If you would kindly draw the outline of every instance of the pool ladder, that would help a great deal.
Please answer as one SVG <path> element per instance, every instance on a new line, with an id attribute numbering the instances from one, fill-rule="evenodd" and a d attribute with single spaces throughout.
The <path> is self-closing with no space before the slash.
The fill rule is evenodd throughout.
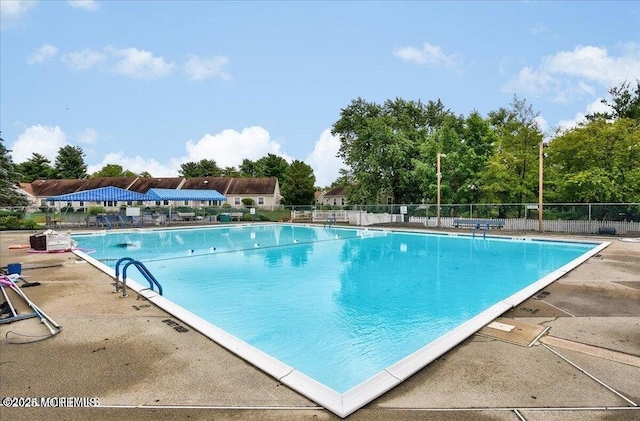
<path id="1" fill-rule="evenodd" d="M 483 228 L 483 239 L 486 239 L 486 235 L 487 231 L 489 228 L 489 223 L 485 224 L 476 223 L 476 225 L 474 226 L 472 238 L 476 238 L 475 237 L 476 232 L 480 229 Z"/>
<path id="2" fill-rule="evenodd" d="M 163 296 L 163 290 L 160 284 L 150 272 L 146 266 L 141 262 L 130 257 L 125 257 L 118 260 L 115 267 L 116 288 L 115 292 L 120 292 L 120 285 L 122 285 L 122 296 L 123 298 L 128 296 L 126 289 L 127 270 L 129 266 L 134 265 L 149 283 L 149 289 L 154 290 L 154 284 L 158 289 L 158 293 Z M 122 273 L 122 280 L 119 279 L 120 265 L 125 262 Z"/>
<path id="3" fill-rule="evenodd" d="M 333 217 L 328 217 L 327 220 L 324 225 L 325 229 L 327 226 L 328 225 L 330 229 L 331 227 L 331 225 L 336 223 L 336 219 L 334 215 Z"/>

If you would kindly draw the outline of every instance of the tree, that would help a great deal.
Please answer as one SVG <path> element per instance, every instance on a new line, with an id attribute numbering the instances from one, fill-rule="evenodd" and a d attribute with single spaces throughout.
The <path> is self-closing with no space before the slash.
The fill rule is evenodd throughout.
<path id="1" fill-rule="evenodd" d="M 200 167 L 200 177 L 217 177 L 221 175 L 222 171 L 214 160 L 203 159 L 198 163 Z"/>
<path id="2" fill-rule="evenodd" d="M 352 203 L 379 203 L 382 198 L 392 197 L 395 203 L 410 203 L 421 200 L 425 194 L 420 188 L 424 180 L 415 179 L 426 174 L 416 171 L 416 166 L 421 161 L 416 159 L 420 154 L 421 148 L 427 148 L 425 142 L 434 141 L 429 137 L 445 124 L 457 130 L 462 120 L 446 109 L 440 100 L 436 102 L 430 101 L 426 104 L 400 99 L 388 100 L 382 105 L 367 102 L 359 97 L 347 107 L 341 110 L 340 119 L 332 126 L 332 134 L 340 137 L 341 144 L 338 154 L 349 168 L 355 182 L 347 188 L 347 198 Z"/>
<path id="3" fill-rule="evenodd" d="M 224 168 L 221 170 L 221 175 L 227 177 L 240 177 L 241 175 L 239 171 L 233 166 L 229 166 Z"/>
<path id="4" fill-rule="evenodd" d="M 635 120 L 627 118 L 620 118 L 614 121 L 599 119 L 590 121 L 584 125 L 569 130 L 551 141 L 547 150 L 549 157 L 546 167 L 547 180 L 553 188 L 553 199 L 563 202 L 640 202 L 640 124 Z"/>
<path id="5" fill-rule="evenodd" d="M 115 164 L 107 164 L 100 170 L 92 174 L 92 177 L 132 177 L 137 175 L 129 170 L 123 170 L 122 166 Z"/>
<path id="6" fill-rule="evenodd" d="M 54 174 L 56 178 L 65 179 L 80 179 L 88 177 L 87 171 L 87 166 L 84 161 L 84 153 L 80 147 L 67 145 L 59 149 L 55 162 L 54 169 Z"/>
<path id="7" fill-rule="evenodd" d="M 538 157 L 539 145 L 543 140 L 543 135 L 535 120 L 538 114 L 534 112 L 530 105 L 514 96 L 510 109 L 501 108 L 489 113 L 489 119 L 495 131 L 496 137 L 493 154 L 489 160 L 487 165 L 480 175 L 480 189 L 484 200 L 488 202 L 507 203 L 524 203 L 537 201 L 538 183 Z"/>
<path id="8" fill-rule="evenodd" d="M 608 91 L 611 97 L 611 101 L 602 98 L 601 102 L 611 108 L 612 112 L 596 113 L 590 114 L 585 117 L 590 121 L 596 119 L 602 118 L 611 120 L 612 119 L 627 118 L 640 121 L 640 80 L 636 78 L 636 86 L 635 90 L 631 90 L 631 84 L 626 81 L 619 86 L 613 87 Z"/>
<path id="9" fill-rule="evenodd" d="M 221 175 L 222 171 L 217 165 L 215 161 L 211 160 L 203 159 L 197 163 L 193 162 L 189 162 L 181 164 L 181 168 L 179 172 L 180 176 L 189 178 L 192 177 L 216 177 Z"/>
<path id="10" fill-rule="evenodd" d="M 250 178 L 255 178 L 261 176 L 261 172 L 258 163 L 248 159 L 244 159 L 239 167 L 240 175 L 241 177 Z"/>
<path id="11" fill-rule="evenodd" d="M 50 166 L 51 161 L 43 155 L 37 153 L 33 153 L 31 158 L 17 165 L 17 168 L 22 175 L 20 180 L 23 182 L 31 183 L 32 181 L 40 179 L 46 179 L 50 178 L 53 172 L 53 168 Z"/>
<path id="12" fill-rule="evenodd" d="M 144 178 L 152 178 L 152 176 L 149 172 L 145 171 L 144 171 L 138 175 L 141 177 Z"/>
<path id="13" fill-rule="evenodd" d="M 295 159 L 288 167 L 285 173 L 285 181 L 283 185 L 282 192 L 285 203 L 293 205 L 306 205 L 313 204 L 315 200 L 315 178 L 312 167 L 303 162 Z"/>
<path id="14" fill-rule="evenodd" d="M 285 159 L 281 157 L 270 153 L 264 157 L 259 159 L 256 163 L 258 167 L 259 171 L 259 177 L 277 177 L 279 181 L 280 185 L 284 185 L 284 176 L 287 169 L 289 165 Z"/>
<path id="15" fill-rule="evenodd" d="M 4 141 L 0 136 L 0 206 L 24 206 L 28 205 L 28 200 L 13 187 L 17 186 L 21 176 L 19 172 L 17 172 L 10 155 L 10 151 L 5 148 Z"/>

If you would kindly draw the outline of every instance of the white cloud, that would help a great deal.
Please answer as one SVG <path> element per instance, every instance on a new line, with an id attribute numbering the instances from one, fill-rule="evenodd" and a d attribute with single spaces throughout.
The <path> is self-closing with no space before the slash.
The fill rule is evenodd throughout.
<path id="1" fill-rule="evenodd" d="M 99 171 L 105 166 L 109 164 L 113 164 L 120 165 L 125 171 L 128 170 L 138 174 L 144 172 L 148 172 L 154 177 L 177 177 L 180 166 L 176 160 L 172 160 L 169 164 L 162 164 L 153 159 L 143 158 L 139 156 L 132 157 L 128 154 L 121 152 L 114 152 L 106 155 L 100 163 L 88 165 L 86 170 L 90 174 Z"/>
<path id="2" fill-rule="evenodd" d="M 196 55 L 189 55 L 187 61 L 184 66 L 184 72 L 188 78 L 194 81 L 198 81 L 210 78 L 219 78 L 223 80 L 230 80 L 230 75 L 224 71 L 224 68 L 230 61 L 228 57 L 219 56 L 206 58 L 202 58 Z"/>
<path id="3" fill-rule="evenodd" d="M 67 53 L 62 56 L 62 61 L 71 68 L 75 70 L 87 70 L 91 68 L 104 61 L 106 57 L 101 53 L 91 49 L 83 49 L 85 50 Z"/>
<path id="4" fill-rule="evenodd" d="M 198 162 L 203 159 L 213 159 L 219 167 L 238 166 L 241 164 L 243 159 L 257 160 L 270 153 L 280 156 L 289 162 L 294 159 L 281 151 L 281 145 L 275 141 L 270 139 L 270 135 L 268 131 L 261 127 L 255 126 L 246 128 L 239 132 L 232 129 L 228 129 L 214 135 L 207 134 L 195 143 L 191 140 L 187 142 L 186 147 L 188 155 L 180 160 L 183 162 Z"/>
<path id="5" fill-rule="evenodd" d="M 340 146 L 340 142 L 339 137 L 331 135 L 331 129 L 325 129 L 316 142 L 313 150 L 304 161 L 313 168 L 317 186 L 328 186 L 339 177 L 339 170 L 344 166 L 341 159 L 336 156 Z"/>
<path id="6" fill-rule="evenodd" d="M 40 64 L 56 56 L 59 50 L 53 45 L 45 44 L 40 47 L 33 52 L 27 59 L 27 64 Z"/>
<path id="7" fill-rule="evenodd" d="M 524 93 L 536 97 L 548 96 L 553 102 L 564 102 L 574 97 L 580 97 L 586 94 L 592 95 L 602 88 L 608 88 L 618 85 L 626 80 L 632 81 L 640 77 L 640 44 L 630 43 L 623 46 L 620 56 L 611 55 L 605 48 L 593 46 L 578 46 L 572 51 L 561 51 L 553 55 L 545 57 L 541 60 L 537 67 L 525 67 L 520 70 L 517 76 L 508 81 L 502 89 L 506 92 Z"/>
<path id="8" fill-rule="evenodd" d="M 104 48 L 116 61 L 115 65 L 111 69 L 112 71 L 138 79 L 154 79 L 161 78 L 170 74 L 175 64 L 165 62 L 164 58 L 155 56 L 150 52 L 133 48 L 118 49 L 111 47 Z"/>
<path id="9" fill-rule="evenodd" d="M 28 12 L 36 6 L 37 1 L 33 0 L 2 0 L 0 3 L 0 14 L 3 18 L 12 19 L 18 19 L 24 16 Z"/>
<path id="10" fill-rule="evenodd" d="M 457 54 L 446 55 L 439 46 L 432 45 L 428 43 L 424 43 L 422 48 L 418 48 L 410 46 L 394 48 L 393 55 L 405 61 L 432 66 L 445 67 L 459 67 Z"/>
<path id="11" fill-rule="evenodd" d="M 88 128 L 79 133 L 78 133 L 76 137 L 79 143 L 87 144 L 91 144 L 95 143 L 98 138 L 98 134 L 97 131 L 91 128 Z"/>
<path id="12" fill-rule="evenodd" d="M 561 133 L 576 127 L 580 124 L 586 122 L 586 115 L 598 113 L 602 113 L 611 112 L 612 108 L 607 105 L 602 103 L 602 98 L 598 98 L 586 106 L 586 112 L 579 112 L 571 119 L 560 120 L 557 126 L 557 131 Z"/>
<path id="13" fill-rule="evenodd" d="M 542 133 L 546 133 L 549 129 L 549 125 L 546 119 L 539 115 L 532 120 L 535 122 Z"/>
<path id="14" fill-rule="evenodd" d="M 94 0 L 68 0 L 67 2 L 71 7 L 76 8 L 77 8 L 89 11 L 94 11 L 98 10 L 100 6 L 98 2 Z"/>
<path id="15" fill-rule="evenodd" d="M 34 152 L 44 156 L 50 160 L 53 166 L 56 157 L 60 148 L 67 145 L 66 135 L 59 126 L 52 127 L 50 126 L 35 125 L 26 129 L 11 146 L 11 155 L 14 162 L 19 163 L 23 162 L 31 158 Z"/>

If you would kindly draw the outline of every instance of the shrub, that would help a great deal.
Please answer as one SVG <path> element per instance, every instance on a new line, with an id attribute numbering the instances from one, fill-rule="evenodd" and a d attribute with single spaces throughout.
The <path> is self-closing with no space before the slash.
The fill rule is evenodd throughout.
<path id="1" fill-rule="evenodd" d="M 91 215 L 96 215 L 104 213 L 104 207 L 102 206 L 91 206 L 93 207 L 89 207 L 88 212 Z"/>
<path id="2" fill-rule="evenodd" d="M 70 206 L 65 206 L 60 209 L 60 213 L 64 214 L 65 213 L 72 213 L 74 212 L 74 208 Z"/>
<path id="3" fill-rule="evenodd" d="M 251 206 L 255 204 L 255 201 L 253 199 L 249 198 L 244 198 L 243 197 L 242 202 L 245 206 Z"/>
<path id="4" fill-rule="evenodd" d="M 20 229 L 21 227 L 21 220 L 18 218 L 14 216 L 3 216 L 5 217 L 0 217 L 0 230 L 13 230 Z"/>
<path id="5" fill-rule="evenodd" d="M 22 225 L 21 227 L 22 229 L 31 230 L 38 228 L 38 224 L 33 220 L 29 219 L 22 221 Z"/>
<path id="6" fill-rule="evenodd" d="M 231 204 L 227 203 L 224 203 L 222 206 L 222 208 L 227 209 L 232 207 Z"/>

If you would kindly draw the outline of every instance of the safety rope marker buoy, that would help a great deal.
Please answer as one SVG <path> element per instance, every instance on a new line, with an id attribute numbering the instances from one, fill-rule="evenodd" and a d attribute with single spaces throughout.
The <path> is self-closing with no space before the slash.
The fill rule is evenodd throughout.
<path id="1" fill-rule="evenodd" d="M 21 244 L 23 245 L 11 245 L 7 248 L 10 249 L 25 249 L 30 248 L 30 245 L 26 244 Z"/>

